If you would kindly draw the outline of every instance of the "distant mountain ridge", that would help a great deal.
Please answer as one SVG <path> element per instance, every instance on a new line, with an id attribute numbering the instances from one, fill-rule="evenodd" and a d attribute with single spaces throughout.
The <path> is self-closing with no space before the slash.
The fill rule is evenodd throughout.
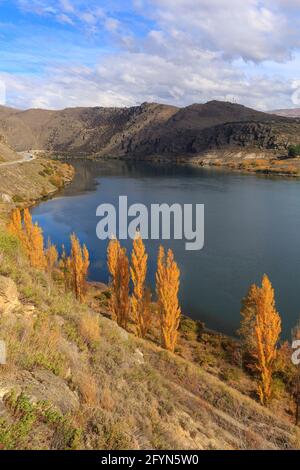
<path id="1" fill-rule="evenodd" d="M 225 102 L 211 101 L 205 104 L 193 104 L 184 108 L 154 103 L 146 103 L 128 108 L 105 108 L 101 107 L 87 108 L 69 108 L 57 111 L 37 109 L 22 111 L 0 106 L 0 134 L 4 135 L 10 145 L 17 150 L 25 150 L 30 148 L 47 150 L 60 155 L 91 155 L 117 157 L 133 156 L 137 157 L 157 155 L 178 156 L 196 155 L 213 149 L 250 147 L 275 150 L 286 149 L 290 143 L 294 143 L 300 139 L 300 123 L 295 120 L 254 110 L 241 105 Z"/>
<path id="2" fill-rule="evenodd" d="M 272 111 L 270 111 L 271 114 L 275 114 L 279 116 L 295 118 L 300 118 L 300 108 L 294 108 L 290 109 L 280 109 Z"/>

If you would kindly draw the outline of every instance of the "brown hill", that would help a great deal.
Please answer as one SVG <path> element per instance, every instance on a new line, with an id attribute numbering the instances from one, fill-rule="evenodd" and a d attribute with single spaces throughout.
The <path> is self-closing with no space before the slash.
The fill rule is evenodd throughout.
<path id="1" fill-rule="evenodd" d="M 25 150 L 29 148 L 44 149 L 59 154 L 111 156 L 116 157 L 125 156 L 166 155 L 171 156 L 196 155 L 212 149 L 235 147 L 250 147 L 277 150 L 283 150 L 300 139 L 300 123 L 290 119 L 257 111 L 237 104 L 215 101 L 204 104 L 195 104 L 182 108 L 152 103 L 145 103 L 139 106 L 128 108 L 72 108 L 56 111 L 34 109 L 23 111 L 7 108 L 0 108 L 0 131 L 16 150 Z"/>

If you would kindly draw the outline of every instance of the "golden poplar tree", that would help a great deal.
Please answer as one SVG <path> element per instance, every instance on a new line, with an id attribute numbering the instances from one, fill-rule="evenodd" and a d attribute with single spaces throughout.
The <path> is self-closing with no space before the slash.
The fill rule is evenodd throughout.
<path id="1" fill-rule="evenodd" d="M 30 256 L 32 266 L 38 269 L 45 269 L 46 267 L 46 260 L 44 252 L 44 242 L 42 230 L 38 225 L 36 222 L 33 226 L 32 233 L 32 245 L 31 258 Z"/>
<path id="2" fill-rule="evenodd" d="M 121 248 L 118 240 L 114 239 L 109 241 L 107 252 L 107 261 L 108 269 L 112 278 L 111 283 L 111 295 L 110 306 L 113 319 L 123 328 L 127 329 L 129 319 L 130 305 L 129 284 L 130 280 L 129 263 L 125 248 Z"/>
<path id="3" fill-rule="evenodd" d="M 180 282 L 180 271 L 174 259 L 173 251 L 169 249 L 166 255 L 163 247 L 161 245 L 159 249 L 156 278 L 156 288 L 158 300 L 158 304 L 160 313 L 161 331 L 161 339 L 163 347 L 168 350 L 174 352 L 177 340 L 181 311 L 179 304 L 178 297 Z"/>
<path id="4" fill-rule="evenodd" d="M 299 367 L 294 367 L 294 376 L 292 380 L 293 395 L 294 397 L 296 407 L 295 414 L 295 423 L 297 427 L 299 425 L 300 415 L 300 374 Z M 298 322 L 296 326 L 293 328 L 292 333 L 292 339 L 293 341 L 298 340 L 300 340 L 300 322 Z M 288 357 L 289 361 L 290 361 L 290 356 Z"/>
<path id="5" fill-rule="evenodd" d="M 111 239 L 108 245 L 107 252 L 107 262 L 108 270 L 111 276 L 111 289 L 110 308 L 113 321 L 117 321 L 118 317 L 117 313 L 118 309 L 118 289 L 119 277 L 117 274 L 119 258 L 120 248 L 120 242 L 116 239 Z"/>
<path id="6" fill-rule="evenodd" d="M 26 208 L 24 211 L 24 225 L 22 225 L 21 214 L 19 209 L 14 209 L 11 216 L 11 219 L 8 225 L 8 231 L 19 238 L 22 244 L 29 259 L 31 266 L 38 269 L 46 269 L 46 260 L 44 250 L 44 242 L 42 230 L 37 223 L 33 224 L 29 209 Z"/>
<path id="7" fill-rule="evenodd" d="M 89 253 L 87 248 L 84 244 L 83 249 L 76 235 L 72 233 L 71 237 L 71 254 L 70 261 L 66 264 L 69 264 L 71 271 L 72 287 L 74 291 L 76 298 L 82 303 L 84 299 L 86 294 L 86 279 L 90 262 L 89 259 Z"/>
<path id="8" fill-rule="evenodd" d="M 32 240 L 33 228 L 33 224 L 31 215 L 27 207 L 24 211 L 23 218 L 24 222 L 23 231 L 23 245 L 26 253 L 31 263 L 31 254 L 33 250 Z"/>
<path id="9" fill-rule="evenodd" d="M 242 301 L 242 305 L 241 314 L 242 318 L 240 327 L 238 331 L 239 336 L 241 337 L 243 349 L 243 359 L 247 367 L 250 367 L 254 359 L 254 355 L 256 347 L 255 329 L 254 331 L 256 319 L 256 305 L 257 297 L 259 293 L 259 288 L 254 284 L 250 286 L 250 287 L 246 296 Z"/>
<path id="10" fill-rule="evenodd" d="M 143 241 L 139 233 L 137 233 L 134 241 L 133 242 L 133 247 L 131 259 L 131 268 L 130 266 L 131 277 L 133 284 L 133 292 L 131 302 L 132 314 L 136 327 L 137 335 L 141 337 L 145 337 L 149 328 L 150 319 L 148 302 L 145 302 L 146 296 L 145 282 L 147 273 L 147 262 L 148 258 Z"/>
<path id="11" fill-rule="evenodd" d="M 22 222 L 21 213 L 19 208 L 13 209 L 13 210 L 11 214 L 10 220 L 7 227 L 8 231 L 10 234 L 15 236 L 21 240 L 22 240 L 23 231 L 22 226 Z"/>
<path id="12" fill-rule="evenodd" d="M 42 230 L 37 223 L 33 224 L 31 215 L 27 207 L 24 211 L 24 229 L 23 244 L 31 265 L 33 267 L 39 269 L 46 269 L 46 260 L 44 250 L 44 242 Z"/>
<path id="13" fill-rule="evenodd" d="M 47 247 L 45 251 L 46 264 L 47 270 L 51 274 L 58 260 L 58 253 L 57 249 L 55 245 L 51 243 L 50 239 L 48 239 L 47 246 Z"/>
<path id="14" fill-rule="evenodd" d="M 72 290 L 72 280 L 71 263 L 71 259 L 66 254 L 65 247 L 66 246 L 62 245 L 62 252 L 61 257 L 59 261 L 59 267 L 61 271 L 66 292 L 70 290 Z"/>
<path id="15" fill-rule="evenodd" d="M 257 369 L 260 375 L 260 379 L 258 385 L 258 392 L 261 403 L 265 405 L 269 402 L 272 394 L 272 377 L 274 370 L 274 364 L 277 353 L 277 346 L 281 330 L 281 319 L 275 307 L 274 292 L 272 285 L 267 275 L 263 275 L 262 285 L 256 297 L 255 304 L 256 314 L 254 330 L 255 334 L 256 349 L 255 354 L 257 361 Z"/>
<path id="16" fill-rule="evenodd" d="M 30 233 L 32 229 L 33 224 L 31 215 L 28 208 L 26 208 L 25 207 L 23 216 L 24 222 L 24 229 L 26 234 L 30 234 Z"/>
<path id="17" fill-rule="evenodd" d="M 117 314 L 118 318 L 118 323 L 122 328 L 127 329 L 129 319 L 130 309 L 130 301 L 129 286 L 130 280 L 129 261 L 126 252 L 126 248 L 121 248 L 119 254 L 118 263 L 119 285 L 119 295 L 118 310 Z"/>

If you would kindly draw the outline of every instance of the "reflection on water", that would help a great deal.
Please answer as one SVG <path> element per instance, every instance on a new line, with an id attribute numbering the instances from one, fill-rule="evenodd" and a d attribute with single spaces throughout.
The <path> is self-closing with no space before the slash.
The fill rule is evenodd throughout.
<path id="1" fill-rule="evenodd" d="M 41 204 L 33 210 L 34 219 L 43 227 L 46 237 L 50 236 L 57 245 L 68 244 L 69 235 L 73 230 L 88 245 L 92 260 L 90 278 L 107 282 L 106 257 L 106 242 L 96 239 L 96 207 L 102 203 L 113 203 L 117 208 L 119 195 L 127 195 L 129 204 L 139 202 L 149 207 L 151 203 L 205 203 L 205 247 L 200 252 L 184 251 L 184 241 L 171 241 L 163 244 L 173 248 L 182 273 L 181 298 L 184 313 L 206 322 L 208 327 L 233 334 L 239 323 L 240 301 L 251 283 L 259 282 L 264 272 L 269 275 L 275 288 L 278 309 L 282 315 L 285 335 L 289 335 L 290 330 L 297 320 L 300 313 L 300 245 L 299 241 L 300 225 L 300 181 L 294 180 L 272 179 L 190 167 L 153 165 L 146 163 L 112 161 L 98 162 L 77 160 L 73 162 L 77 170 L 74 182 L 55 198 Z M 153 286 L 158 245 L 158 241 L 146 241 L 150 261 L 149 269 L 149 281 Z M 130 250 L 131 243 L 126 241 L 125 245 Z"/>

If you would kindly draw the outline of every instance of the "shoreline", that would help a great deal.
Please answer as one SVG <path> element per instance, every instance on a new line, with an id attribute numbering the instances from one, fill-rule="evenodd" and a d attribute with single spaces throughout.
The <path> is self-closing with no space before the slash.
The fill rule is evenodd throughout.
<path id="1" fill-rule="evenodd" d="M 106 161 L 115 160 L 119 161 L 142 162 L 166 165 L 176 165 L 189 166 L 201 168 L 227 171 L 235 173 L 268 177 L 285 177 L 300 178 L 300 158 L 276 158 L 273 153 L 273 158 L 254 158 L 234 159 L 234 157 L 224 161 L 219 158 L 203 156 L 184 156 L 180 157 L 176 156 L 152 155 L 141 156 L 127 155 L 116 156 L 110 155 L 72 155 L 55 155 L 54 153 L 53 158 L 56 161 L 81 160 L 100 161 Z"/>
<path id="2" fill-rule="evenodd" d="M 241 341 L 237 335 L 224 333 L 222 331 L 207 327 L 204 321 L 200 319 L 195 319 L 184 313 L 181 313 L 181 318 L 180 325 L 191 323 L 194 325 L 194 329 L 197 330 L 203 334 L 207 334 L 214 337 L 224 338 L 233 342 L 239 345 L 241 344 Z M 101 294 L 109 290 L 109 285 L 105 282 L 101 281 L 89 280 L 87 282 L 90 292 L 90 293 L 93 296 L 94 291 L 98 295 L 100 291 Z M 102 315 L 107 316 L 106 312 L 102 312 Z M 155 300 L 151 304 L 156 305 Z"/>
<path id="3" fill-rule="evenodd" d="M 17 206 L 23 209 L 28 208 L 30 209 L 35 207 L 44 202 L 49 201 L 55 197 L 61 191 L 72 183 L 74 179 L 76 172 L 75 168 L 71 165 L 69 165 L 72 169 L 72 175 L 71 179 L 65 180 L 63 186 L 48 192 L 33 200 L 27 201 L 24 204 Z M 182 320 L 185 320 L 191 322 L 196 326 L 201 325 L 204 334 L 205 333 L 213 336 L 217 336 L 229 339 L 230 340 L 239 343 L 239 340 L 237 336 L 226 334 L 221 331 L 210 328 L 207 327 L 205 323 L 200 319 L 196 320 L 186 314 L 182 314 Z M 106 291 L 110 288 L 107 283 L 100 281 L 91 280 L 87 281 L 90 288 L 92 291 L 97 285 L 101 286 L 103 291 L 104 286 Z M 76 159 L 81 160 L 85 159 L 92 160 L 88 157 L 71 157 L 67 160 Z M 57 161 L 55 157 L 53 161 Z M 112 160 L 111 158 L 108 160 Z M 162 162 L 163 164 L 166 162 Z"/>
<path id="4" fill-rule="evenodd" d="M 72 182 L 75 174 L 75 169 L 71 165 L 48 158 L 37 157 L 26 163 L 17 164 L 0 168 L 0 180 L 1 184 L 0 203 L 0 222 L 2 226 L 7 219 L 11 211 L 17 206 L 21 209 L 33 207 L 41 202 L 52 198 L 62 189 Z"/>
<path id="5" fill-rule="evenodd" d="M 135 158 L 119 157 L 106 157 L 96 158 L 93 156 L 84 157 L 80 156 L 67 158 L 65 157 L 59 159 L 54 156 L 54 161 L 58 161 L 60 162 L 68 160 L 72 160 L 85 161 L 85 160 L 97 162 L 115 160 L 126 161 L 134 161 L 138 163 L 146 162 L 160 165 L 171 164 L 175 164 L 169 158 L 161 159 L 158 162 L 148 158 L 143 160 Z M 207 327 L 205 322 L 200 319 L 202 318 L 196 319 L 182 313 L 182 318 L 190 321 L 196 325 L 200 323 L 204 326 L 202 331 L 213 336 L 218 336 L 226 338 L 238 343 L 241 343 L 238 337 L 234 332 L 230 334 L 216 329 Z M 22 208 L 27 207 L 32 208 L 44 202 L 51 200 L 56 196 L 66 187 L 72 184 L 76 171 L 72 165 L 69 165 L 73 168 L 72 178 L 65 182 L 63 186 L 52 191 L 45 195 L 42 195 L 33 201 L 28 201 L 27 204 L 22 206 Z M 237 172 L 246 175 L 252 174 L 254 176 L 270 176 L 274 177 L 280 175 L 271 175 L 259 174 L 251 172 L 244 172 L 237 170 L 233 170 L 225 166 L 220 167 L 219 165 L 203 165 L 202 168 L 209 169 L 230 172 Z M 89 279 L 88 284 L 92 287 L 99 282 L 108 289 L 109 288 L 106 282 Z M 199 166 L 191 162 L 181 161 L 175 163 L 177 164 L 185 165 L 188 163 L 194 166 Z M 281 176 L 287 176 L 286 174 Z"/>

